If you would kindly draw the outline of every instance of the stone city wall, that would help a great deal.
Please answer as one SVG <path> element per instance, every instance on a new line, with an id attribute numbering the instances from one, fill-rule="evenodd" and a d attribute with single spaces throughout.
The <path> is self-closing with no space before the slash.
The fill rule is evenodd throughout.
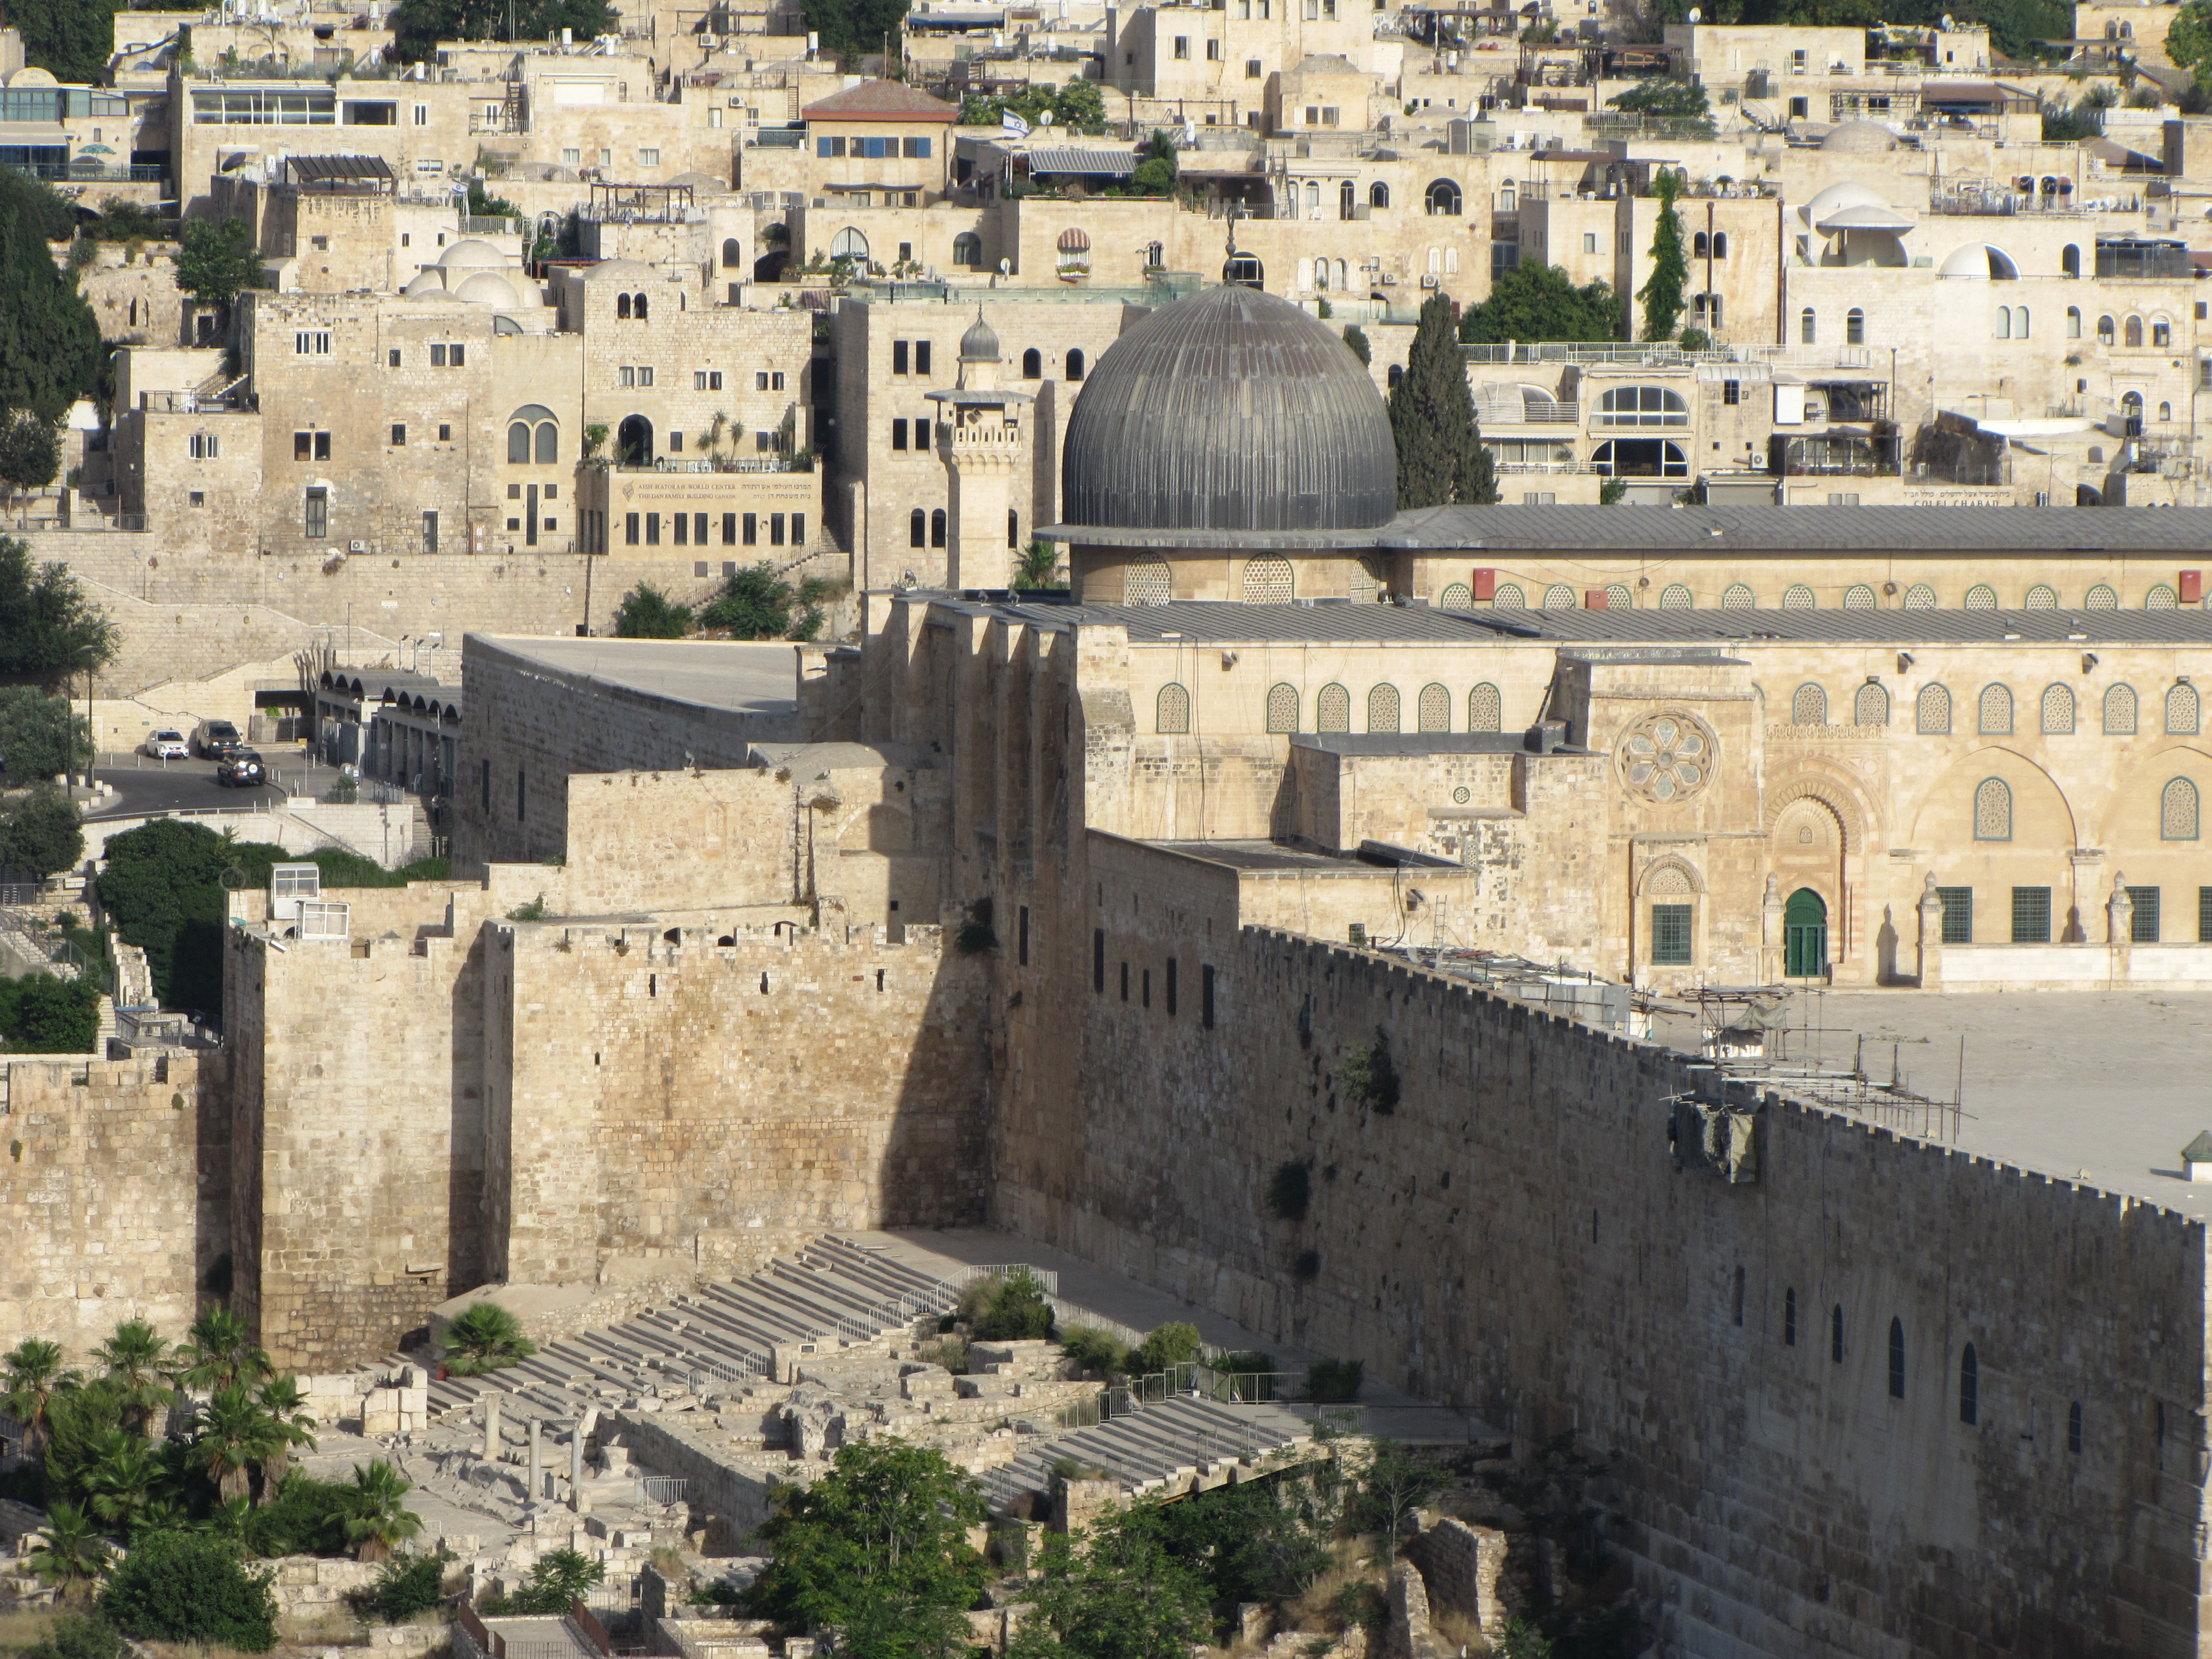
<path id="1" fill-rule="evenodd" d="M 1021 1025 L 998 1139 L 997 1219 L 1306 1348 L 1363 1358 L 1376 1374 L 1512 1429 L 1524 1443 L 1570 1429 L 1612 1463 L 1627 1495 L 1618 1529 L 1669 1648 L 1695 1656 L 1935 1654 L 1965 1640 L 2003 1644 L 2029 1620 L 2052 1642 L 2096 1651 L 2112 1632 L 2134 1653 L 2194 1652 L 2206 1292 L 2203 1226 L 2169 1211 L 1989 1162 L 1771 1097 L 1758 1107 L 1756 1180 L 1738 1185 L 1671 1156 L 1668 1099 L 1692 1081 L 1680 1059 L 1343 949 L 1221 921 L 1234 895 L 1208 870 L 1172 884 L 1157 864 L 1092 860 L 1110 969 L 1104 995 L 1072 963 L 1065 981 L 1082 988 Z M 1386 1033 L 1402 1094 L 1390 1112 L 1360 1104 L 1338 1080 L 1349 1048 Z M 1316 1198 L 1304 1222 L 1276 1219 L 1264 1201 L 1274 1169 L 1310 1160 Z M 1213 1024 L 1188 991 L 1172 1013 L 1158 991 L 1169 955 L 1181 957 L 1182 983 L 1214 965 Z M 1151 1004 L 1117 994 L 1121 960 L 1154 975 Z M 1974 1422 L 1961 1421 L 1961 1367 L 1969 1343 L 1978 1357 Z M 1890 1389 L 1891 1321 L 1902 1338 L 1902 1398 Z M 1310 1281 L 1292 1270 L 1305 1250 L 1319 1256 Z"/>
<path id="2" fill-rule="evenodd" d="M 0 1139 L 0 1351 L 33 1335 L 60 1342 L 75 1364 L 126 1318 L 149 1319 L 170 1340 L 179 1339 L 198 1310 L 197 1286 L 228 1248 L 228 1131 L 222 1057 L 179 1058 L 125 1062 L 12 1059 L 7 1065 Z"/>

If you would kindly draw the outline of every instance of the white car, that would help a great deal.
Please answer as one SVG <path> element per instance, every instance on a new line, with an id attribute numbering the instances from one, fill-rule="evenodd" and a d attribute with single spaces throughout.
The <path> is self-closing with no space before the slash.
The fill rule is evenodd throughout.
<path id="1" fill-rule="evenodd" d="M 161 730 L 154 732 L 140 745 L 142 752 L 149 757 L 164 760 L 190 758 L 190 750 L 183 733 L 174 730 Z"/>

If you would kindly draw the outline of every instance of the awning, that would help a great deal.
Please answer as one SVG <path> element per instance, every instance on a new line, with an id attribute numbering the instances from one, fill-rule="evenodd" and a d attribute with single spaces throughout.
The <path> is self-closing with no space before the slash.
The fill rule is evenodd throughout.
<path id="1" fill-rule="evenodd" d="M 356 179 L 391 182 L 394 177 L 387 163 L 380 156 L 349 155 L 290 156 L 286 163 L 295 183 L 309 183 L 326 180 Z"/>
<path id="2" fill-rule="evenodd" d="M 1121 178 L 1133 175 L 1138 161 L 1133 152 L 1124 149 L 1097 149 L 1059 147 L 1034 149 L 1026 153 L 1030 175 L 1047 174 L 1096 176 Z"/>

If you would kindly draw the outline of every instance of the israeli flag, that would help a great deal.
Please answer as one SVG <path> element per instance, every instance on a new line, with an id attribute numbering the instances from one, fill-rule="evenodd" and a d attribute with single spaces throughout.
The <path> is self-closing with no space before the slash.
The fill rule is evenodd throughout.
<path id="1" fill-rule="evenodd" d="M 1024 138 L 1030 135 L 1031 128 L 1030 123 L 1011 108 L 1002 112 L 1002 137 L 1012 138 Z"/>

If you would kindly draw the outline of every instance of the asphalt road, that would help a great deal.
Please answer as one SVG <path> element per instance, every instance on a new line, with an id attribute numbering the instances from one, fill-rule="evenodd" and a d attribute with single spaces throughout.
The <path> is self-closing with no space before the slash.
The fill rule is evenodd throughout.
<path id="1" fill-rule="evenodd" d="M 249 811 L 281 801 L 280 793 L 272 787 L 234 788 L 216 783 L 215 762 L 203 760 L 156 761 L 140 755 L 104 755 L 95 769 L 95 777 L 115 787 L 117 795 L 88 815 L 92 820 L 139 817 L 156 812 L 185 810 Z M 301 780 L 301 764 L 296 750 L 283 754 L 263 750 L 264 761 L 296 789 Z M 330 768 L 316 767 L 314 783 L 326 785 L 333 776 Z"/>

